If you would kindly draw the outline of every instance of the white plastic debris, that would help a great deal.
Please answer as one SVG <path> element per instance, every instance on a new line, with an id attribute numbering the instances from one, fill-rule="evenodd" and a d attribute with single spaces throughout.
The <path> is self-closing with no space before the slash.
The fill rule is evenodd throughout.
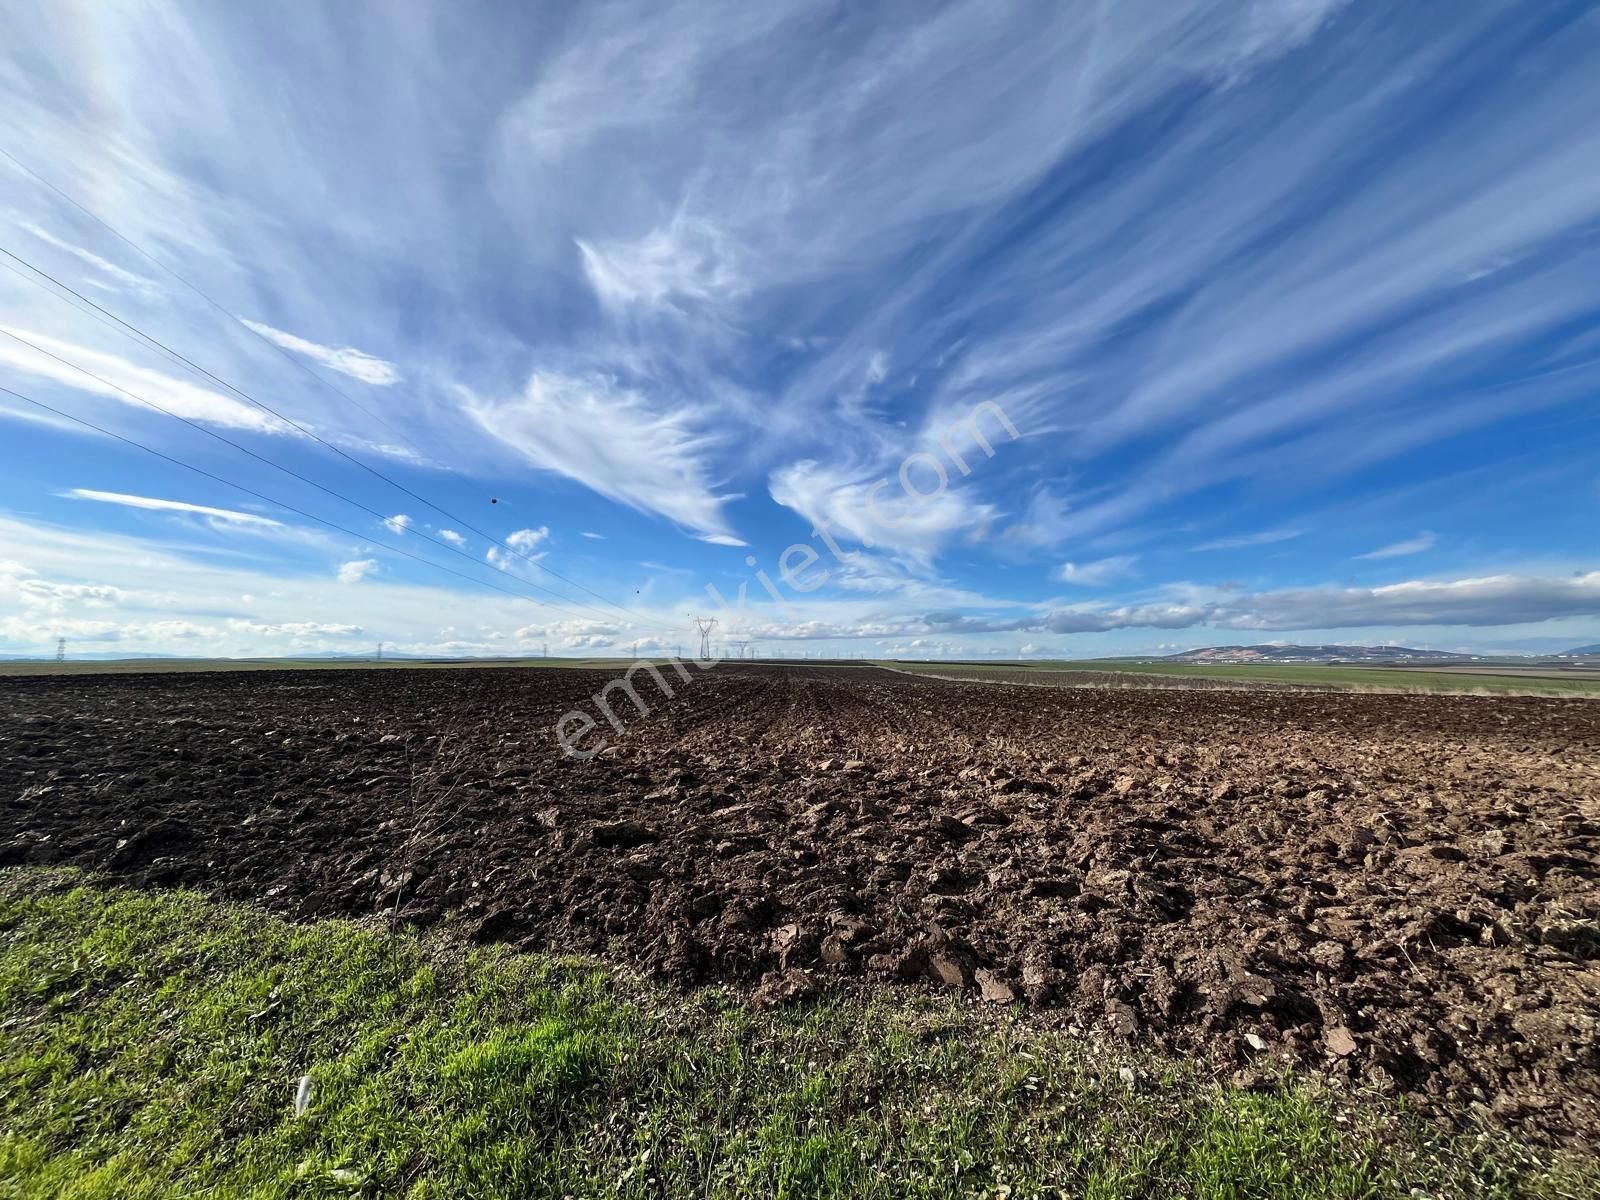
<path id="1" fill-rule="evenodd" d="M 295 1116 L 298 1118 L 303 1116 L 311 1104 L 314 1089 L 312 1077 L 304 1074 L 298 1081 L 294 1103 Z"/>

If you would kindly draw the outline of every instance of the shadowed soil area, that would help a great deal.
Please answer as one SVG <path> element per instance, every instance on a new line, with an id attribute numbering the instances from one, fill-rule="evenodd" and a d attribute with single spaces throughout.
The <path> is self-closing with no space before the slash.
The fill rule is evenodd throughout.
<path id="1" fill-rule="evenodd" d="M 641 672 L 647 718 L 613 695 L 628 729 L 587 762 L 562 756 L 553 724 L 605 685 L 607 674 L 533 669 L 43 677 L 0 680 L 0 863 L 73 863 L 142 885 L 192 884 L 298 917 L 388 912 L 422 926 L 450 920 L 469 938 L 629 959 L 674 980 L 744 982 L 758 1004 L 800 995 L 828 982 L 942 988 L 1043 1009 L 1042 1019 L 1152 1042 L 1251 1075 L 1282 1059 L 1377 1084 L 1457 1123 L 1476 1113 L 1540 1138 L 1600 1140 L 1600 705 L 1578 700 L 1222 691 L 1053 690 L 921 679 L 869 668 L 742 667 L 725 663 L 659 699 Z"/>

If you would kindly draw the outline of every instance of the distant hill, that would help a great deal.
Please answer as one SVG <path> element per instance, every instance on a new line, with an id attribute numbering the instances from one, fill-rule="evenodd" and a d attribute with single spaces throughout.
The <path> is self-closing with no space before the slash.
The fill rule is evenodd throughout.
<path id="1" fill-rule="evenodd" d="M 1600 657 L 1600 643 L 1568 650 L 1561 652 L 1560 657 L 1578 657 L 1591 656 Z"/>
<path id="2" fill-rule="evenodd" d="M 1165 656 L 1163 661 L 1198 663 L 1298 662 L 1395 662 L 1448 660 L 1452 659 L 1473 660 L 1473 655 L 1390 646 L 1302 645 L 1253 645 L 1208 647 Z"/>

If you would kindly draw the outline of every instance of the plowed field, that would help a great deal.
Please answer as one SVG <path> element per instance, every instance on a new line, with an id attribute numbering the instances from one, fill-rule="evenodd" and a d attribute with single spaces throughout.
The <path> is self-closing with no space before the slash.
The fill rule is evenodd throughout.
<path id="1" fill-rule="evenodd" d="M 1062 690 L 937 681 L 867 668 L 738 667 L 729 663 L 678 687 L 645 718 L 617 703 L 628 729 L 587 762 L 562 756 L 552 728 L 563 712 L 584 707 L 609 676 L 581 671 L 388 671 L 14 678 L 0 681 L 0 863 L 73 863 L 140 885 L 190 884 L 304 918 L 394 912 L 417 925 L 446 921 L 470 938 L 608 955 L 685 982 L 731 980 L 766 1001 L 825 985 L 949 988 L 1040 1008 L 1040 1017 L 1201 1056 L 1247 1075 L 1285 1059 L 1413 1095 L 1424 1108 L 1458 1122 L 1474 1110 L 1541 1138 L 1600 1137 L 1600 705 L 1576 700 L 1223 691 Z"/>

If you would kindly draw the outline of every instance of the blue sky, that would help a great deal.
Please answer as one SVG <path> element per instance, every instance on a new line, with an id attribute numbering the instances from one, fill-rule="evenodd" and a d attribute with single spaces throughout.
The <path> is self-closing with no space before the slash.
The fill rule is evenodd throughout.
<path id="1" fill-rule="evenodd" d="M 0 653 L 109 652 L 284 654 L 389 647 L 418 653 L 627 652 L 691 646 L 690 613 L 720 616 L 719 634 L 781 654 L 1084 656 L 1256 641 L 1396 642 L 1450 649 L 1555 650 L 1600 639 L 1600 9 L 1591 3 L 1403 5 L 1332 0 L 1004 4 L 88 5 L 6 2 L 0 77 L 0 269 L 0 386 L 102 427 L 100 434 L 0 392 Z"/>

